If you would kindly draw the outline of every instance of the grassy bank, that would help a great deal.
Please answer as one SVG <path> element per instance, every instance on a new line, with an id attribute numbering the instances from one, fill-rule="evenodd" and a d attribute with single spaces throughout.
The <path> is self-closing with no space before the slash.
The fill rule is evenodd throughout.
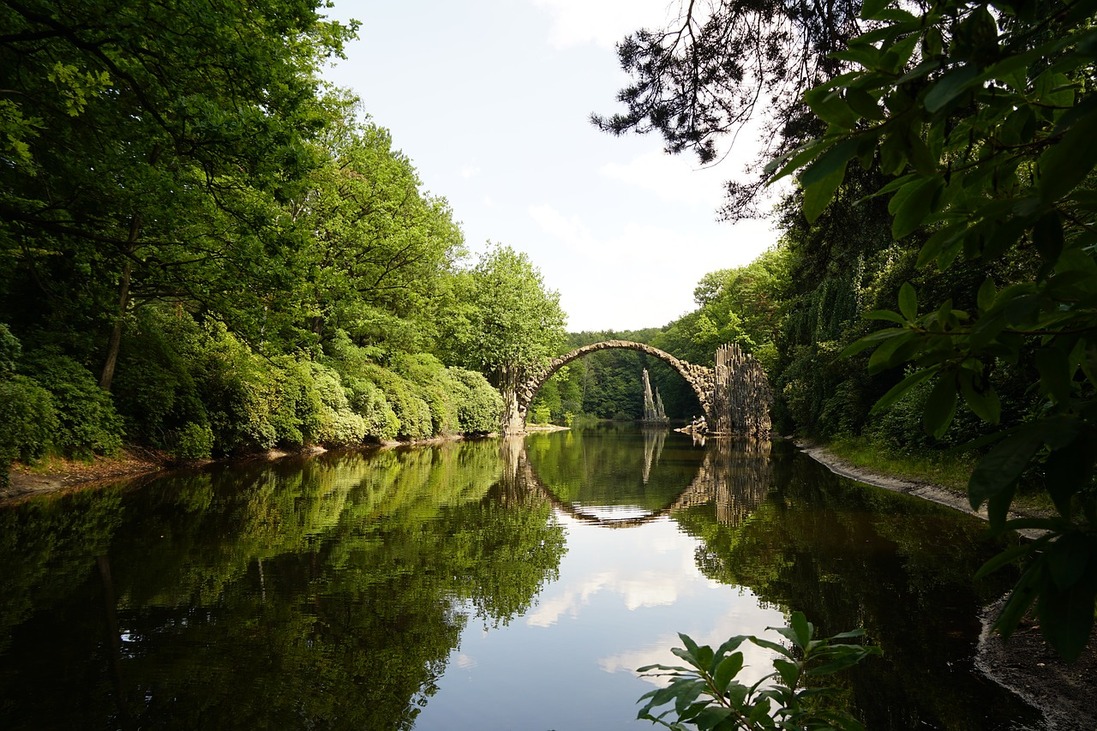
<path id="1" fill-rule="evenodd" d="M 852 465 L 864 470 L 909 481 L 930 483 L 966 496 L 968 479 L 977 461 L 977 457 L 969 453 L 949 452 L 936 452 L 913 455 L 893 452 L 878 444 L 862 438 L 842 438 L 826 444 L 826 448 L 836 456 Z M 1054 508 L 1046 491 L 1036 488 L 1026 489 L 1022 487 L 1015 496 L 1013 507 L 1019 512 L 1030 514 L 1054 514 Z"/>

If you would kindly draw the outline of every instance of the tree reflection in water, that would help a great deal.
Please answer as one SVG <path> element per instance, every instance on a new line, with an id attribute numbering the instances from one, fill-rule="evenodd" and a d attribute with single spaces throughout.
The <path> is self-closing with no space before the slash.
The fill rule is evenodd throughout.
<path id="1" fill-rule="evenodd" d="M 130 493 L 121 487 L 34 502 L 0 512 L 3 565 L 22 568 L 2 575 L 0 595 L 20 600 L 4 603 L 0 668 L 0 725 L 7 729 L 56 727 L 251 728 L 261 727 L 410 728 L 421 706 L 431 695 L 469 617 L 499 626 L 525 610 L 558 566 L 565 542 L 547 501 L 533 494 L 507 492 L 495 443 L 463 443 L 424 449 L 381 452 L 373 457 L 339 456 L 167 478 Z M 88 526 L 78 516 L 95 516 Z"/>

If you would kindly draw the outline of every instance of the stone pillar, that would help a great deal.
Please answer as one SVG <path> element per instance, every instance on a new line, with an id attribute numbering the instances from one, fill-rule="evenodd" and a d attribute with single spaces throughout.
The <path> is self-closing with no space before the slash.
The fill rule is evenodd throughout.
<path id="1" fill-rule="evenodd" d="M 520 408 L 517 389 L 507 389 L 502 392 L 504 407 L 500 431 L 503 436 L 517 436 L 525 433 L 525 410 Z"/>

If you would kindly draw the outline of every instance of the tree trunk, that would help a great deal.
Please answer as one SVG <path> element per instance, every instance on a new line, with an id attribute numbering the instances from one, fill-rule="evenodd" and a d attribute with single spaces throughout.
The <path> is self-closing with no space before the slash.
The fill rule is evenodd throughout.
<path id="1" fill-rule="evenodd" d="M 110 391 L 118 358 L 124 322 L 124 318 L 130 302 L 130 291 L 132 272 L 132 256 L 140 230 L 140 218 L 135 215 L 131 220 L 131 224 L 125 262 L 120 283 L 118 307 L 115 317 L 114 325 L 108 342 L 107 355 L 98 384 L 100 388 L 106 391 Z"/>

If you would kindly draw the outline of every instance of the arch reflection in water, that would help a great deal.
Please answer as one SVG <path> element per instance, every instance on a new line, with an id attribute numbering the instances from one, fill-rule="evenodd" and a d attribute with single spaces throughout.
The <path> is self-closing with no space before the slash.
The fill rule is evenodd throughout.
<path id="1" fill-rule="evenodd" d="M 558 510 L 581 522 L 612 528 L 632 527 L 652 522 L 689 508 L 713 504 L 718 523 L 725 526 L 735 526 L 764 501 L 771 479 L 770 443 L 723 438 L 711 439 L 705 447 L 676 436 L 664 465 L 661 459 L 669 430 L 645 428 L 639 433 L 643 440 L 643 459 L 638 482 L 635 468 L 636 450 L 621 447 L 626 440 L 616 433 L 611 440 L 577 434 L 569 448 L 579 452 L 584 470 L 577 486 L 571 463 L 564 465 L 569 471 L 561 474 L 561 465 L 554 462 L 533 464 L 544 452 L 535 448 L 523 449 L 525 443 L 515 440 L 508 447 L 516 452 L 510 458 L 515 472 L 530 490 L 544 494 Z"/>

